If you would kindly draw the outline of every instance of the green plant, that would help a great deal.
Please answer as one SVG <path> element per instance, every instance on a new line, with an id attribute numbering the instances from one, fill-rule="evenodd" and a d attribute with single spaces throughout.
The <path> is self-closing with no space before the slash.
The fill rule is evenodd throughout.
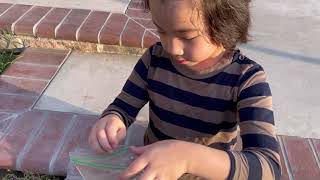
<path id="1" fill-rule="evenodd" d="M 7 68 L 11 65 L 13 61 L 17 56 L 19 54 L 25 49 L 25 42 L 18 39 L 14 37 L 15 36 L 7 31 L 3 30 L 0 29 L 0 74 Z"/>
<path id="2" fill-rule="evenodd" d="M 15 37 L 15 35 L 6 30 L 0 29 L 0 51 L 5 52 L 21 53 L 24 49 L 25 49 L 26 45 L 25 41 Z"/>
<path id="3" fill-rule="evenodd" d="M 15 55 L 11 52 L 12 53 L 8 52 L 0 52 L 0 74 L 2 74 L 6 68 L 10 66 L 10 63 L 11 65 L 13 61 L 16 57 L 16 55 Z"/>
<path id="4" fill-rule="evenodd" d="M 5 175 L 1 180 L 60 180 L 64 178 L 65 177 L 59 177 L 46 175 L 42 175 L 29 172 L 24 173 L 13 171 L 11 171 L 11 172 Z"/>

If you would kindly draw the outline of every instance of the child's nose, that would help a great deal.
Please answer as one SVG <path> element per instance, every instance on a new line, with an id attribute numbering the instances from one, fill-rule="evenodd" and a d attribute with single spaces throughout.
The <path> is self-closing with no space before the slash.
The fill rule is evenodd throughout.
<path id="1" fill-rule="evenodd" d="M 181 41 L 177 38 L 172 38 L 168 39 L 168 40 L 166 44 L 167 44 L 167 49 L 168 53 L 172 54 L 170 55 L 178 56 L 182 56 L 184 52 L 183 51 L 183 45 Z"/>

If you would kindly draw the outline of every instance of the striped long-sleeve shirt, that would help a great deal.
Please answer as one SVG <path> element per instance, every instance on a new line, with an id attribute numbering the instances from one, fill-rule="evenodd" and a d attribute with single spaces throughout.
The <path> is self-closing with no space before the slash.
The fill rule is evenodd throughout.
<path id="1" fill-rule="evenodd" d="M 114 113 L 120 116 L 128 128 L 134 122 L 135 118 L 142 107 L 149 102 L 149 124 L 145 134 L 144 143 L 149 144 L 160 140 L 171 139 L 189 141 L 226 151 L 231 159 L 231 167 L 229 179 L 234 180 L 260 180 L 279 179 L 281 172 L 279 149 L 275 131 L 271 92 L 263 69 L 260 65 L 244 56 L 239 51 L 235 51 L 233 56 L 222 61 L 204 73 L 194 73 L 182 65 L 172 61 L 159 42 L 147 50 L 137 63 L 119 95 L 106 109 L 101 115 L 102 117 L 110 113 Z M 234 150 L 239 129 L 243 146 L 241 151 Z"/>

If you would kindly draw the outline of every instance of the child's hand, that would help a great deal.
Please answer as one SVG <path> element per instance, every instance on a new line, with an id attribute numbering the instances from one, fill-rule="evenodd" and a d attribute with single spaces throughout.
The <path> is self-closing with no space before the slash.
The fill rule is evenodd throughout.
<path id="1" fill-rule="evenodd" d="M 147 146 L 139 147 L 131 147 L 131 151 L 139 156 L 122 174 L 120 177 L 121 180 L 127 180 L 141 173 L 139 180 L 175 180 L 182 176 L 183 174 L 187 172 L 188 161 L 187 159 L 190 155 L 188 153 L 193 144 L 185 142 L 174 140 L 167 140 L 165 141 L 160 141 L 156 143 Z"/>
<path id="2" fill-rule="evenodd" d="M 121 119 L 116 115 L 110 114 L 99 120 L 96 123 L 91 130 L 89 137 L 89 142 L 90 146 L 98 152 L 106 152 L 104 151 L 111 152 L 117 148 L 120 142 L 123 141 L 126 135 L 126 129 L 125 125 Z"/>

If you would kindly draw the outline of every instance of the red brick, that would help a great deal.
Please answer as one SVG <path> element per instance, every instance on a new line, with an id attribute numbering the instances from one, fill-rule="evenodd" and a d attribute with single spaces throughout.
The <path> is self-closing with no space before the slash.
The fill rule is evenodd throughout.
<path id="1" fill-rule="evenodd" d="M 17 112 L 26 110 L 30 108 L 33 104 L 36 101 L 37 97 L 31 96 L 22 96 L 10 95 L 0 94 L 1 103 L 0 104 L 0 110 L 2 111 Z"/>
<path id="2" fill-rule="evenodd" d="M 10 32 L 12 32 L 11 29 L 11 25 L 17 20 L 26 12 L 32 7 L 29 5 L 21 5 L 17 4 L 13 6 L 15 7 L 10 8 L 7 12 L 0 17 L 0 25 L 1 29 L 6 30 Z"/>
<path id="3" fill-rule="evenodd" d="M 75 119 L 76 121 L 74 126 L 66 138 L 65 144 L 64 145 L 59 154 L 57 159 L 53 165 L 53 171 L 52 173 L 59 175 L 65 175 L 67 171 L 67 168 L 69 160 L 69 152 L 71 152 L 79 145 L 85 143 L 87 143 L 90 130 L 94 123 L 98 118 L 98 116 L 90 116 L 80 115 Z"/>
<path id="4" fill-rule="evenodd" d="M 21 56 L 18 60 L 18 62 L 23 62 L 36 64 L 43 65 L 53 65 L 57 66 L 61 65 L 61 64 L 65 58 L 67 56 L 68 52 L 67 50 L 47 49 L 37 48 L 28 48 L 23 52 L 22 57 Z"/>
<path id="5" fill-rule="evenodd" d="M 1 14 L 7 10 L 7 9 L 13 5 L 14 4 L 4 3 L 0 3 L 0 14 Z"/>
<path id="6" fill-rule="evenodd" d="M 283 142 L 287 152 L 288 158 L 294 179 L 302 179 L 315 180 L 319 179 L 320 175 L 320 170 L 317 164 L 310 146 L 307 140 L 299 137 L 295 137 L 283 136 Z"/>
<path id="7" fill-rule="evenodd" d="M 281 180 L 289 180 L 288 171 L 287 167 L 286 166 L 284 157 L 286 156 L 281 152 L 283 151 L 280 151 L 280 156 L 281 160 L 280 158 L 281 162 L 282 172 Z"/>
<path id="8" fill-rule="evenodd" d="M 157 29 L 157 28 L 154 24 L 152 20 L 140 19 L 133 19 L 136 21 L 141 24 L 147 29 Z"/>
<path id="9" fill-rule="evenodd" d="M 40 112 L 35 112 L 31 111 L 20 115 L 13 123 L 13 128 L 9 131 L 7 136 L 0 140 L 0 167 L 14 169 L 16 165 L 16 160 L 19 153 L 23 148 L 29 137 L 30 136 L 33 129 L 38 126 L 38 125 L 41 120 L 43 114 Z"/>
<path id="10" fill-rule="evenodd" d="M 90 15 L 79 31 L 78 40 L 79 41 L 87 42 L 98 43 L 98 34 L 100 30 L 104 24 L 108 17 L 110 13 L 107 12 L 95 11 L 94 12 L 90 14 Z"/>
<path id="11" fill-rule="evenodd" d="M 10 124 L 15 118 L 14 114 L 4 113 L 0 113 L 0 140 L 3 137 L 6 130 Z"/>
<path id="12" fill-rule="evenodd" d="M 39 96 L 47 84 L 49 82 L 36 80 L 24 79 L 20 79 L 8 77 L 0 77 L 0 93 L 6 93 L 24 95 L 35 96 Z"/>
<path id="13" fill-rule="evenodd" d="M 123 33 L 121 38 L 122 40 L 122 44 L 123 46 L 136 47 L 142 47 L 142 43 L 141 45 L 143 35 L 145 30 L 145 28 L 144 28 L 135 22 L 131 20 L 130 19 Z"/>
<path id="14" fill-rule="evenodd" d="M 28 151 L 23 158 L 22 165 L 21 167 L 23 171 L 27 170 L 28 171 L 36 171 L 40 173 L 49 174 L 49 165 L 50 161 L 56 149 L 56 147 L 61 139 L 64 133 L 65 128 L 68 126 L 73 115 L 69 113 L 53 112 L 47 112 L 47 118 L 44 125 L 43 129 L 39 133 L 39 134 L 33 141 L 31 147 Z"/>
<path id="15" fill-rule="evenodd" d="M 155 44 L 155 43 L 160 41 L 160 39 L 148 30 L 147 30 L 144 36 L 144 39 L 143 48 L 147 48 L 154 44 Z"/>
<path id="16" fill-rule="evenodd" d="M 144 10 L 136 9 L 128 9 L 126 13 L 129 16 L 133 18 L 139 18 L 150 19 L 152 18 L 151 13 Z"/>
<path id="17" fill-rule="evenodd" d="M 104 44 L 113 45 L 120 45 L 120 35 L 127 21 L 128 17 L 122 14 L 116 13 L 112 13 L 111 16 L 108 21 L 104 27 L 101 32 L 100 41 L 100 43 Z"/>
<path id="18" fill-rule="evenodd" d="M 12 76 L 17 77 L 32 78 L 39 79 L 50 80 L 57 70 L 59 68 L 55 67 L 51 67 L 39 66 L 25 64 L 13 63 L 4 73 L 4 75 Z"/>
<path id="19" fill-rule="evenodd" d="M 320 139 L 312 139 L 312 142 L 314 146 L 316 153 L 319 159 L 320 159 Z"/>
<path id="20" fill-rule="evenodd" d="M 143 2 L 144 1 L 138 0 L 131 0 L 131 1 L 128 7 L 131 8 L 140 9 L 144 9 L 144 5 L 145 6 Z"/>
<path id="21" fill-rule="evenodd" d="M 89 10 L 75 9 L 74 8 L 71 12 L 58 29 L 57 31 L 56 38 L 66 40 L 76 40 L 76 32 L 77 30 L 83 22 L 90 12 Z"/>
<path id="22" fill-rule="evenodd" d="M 159 34 L 157 30 L 149 30 L 152 32 L 158 36 L 159 36 Z"/>
<path id="23" fill-rule="evenodd" d="M 33 28 L 35 24 L 39 22 L 39 20 L 52 8 L 46 7 L 36 6 L 26 14 L 24 15 L 22 19 L 21 19 L 16 23 L 14 28 L 15 34 L 20 35 L 28 35 L 33 36 Z"/>
<path id="24" fill-rule="evenodd" d="M 59 8 L 54 8 L 39 24 L 37 27 L 36 32 L 36 36 L 40 37 L 55 38 L 55 29 L 57 26 L 63 19 L 66 16 L 70 10 L 71 9 Z"/>

